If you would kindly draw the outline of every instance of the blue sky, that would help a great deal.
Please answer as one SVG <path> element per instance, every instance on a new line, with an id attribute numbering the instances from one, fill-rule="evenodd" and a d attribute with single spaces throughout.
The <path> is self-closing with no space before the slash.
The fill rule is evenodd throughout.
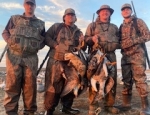
<path id="1" fill-rule="evenodd" d="M 111 22 L 115 24 L 119 27 L 123 20 L 122 16 L 121 15 L 121 6 L 125 3 L 131 3 L 131 1 L 129 0 L 36 0 L 36 8 L 35 15 L 39 18 L 46 22 L 45 23 L 46 30 L 53 24 L 56 22 L 62 22 L 62 17 L 66 8 L 71 8 L 75 9 L 77 17 L 77 20 L 76 25 L 85 33 L 88 24 L 92 22 L 93 12 L 94 14 L 100 7 L 100 6 L 105 4 L 110 5 L 110 7 L 114 9 L 114 12 L 111 18 Z M 3 31 L 11 15 L 20 14 L 24 12 L 23 4 L 23 0 L 0 0 L 0 34 Z M 136 11 L 137 16 L 145 21 L 148 27 L 150 28 L 150 7 L 149 9 L 150 0 L 140 0 L 133 0 Z M 38 54 L 39 56 L 39 63 L 40 65 L 45 56 L 48 50 L 48 47 L 43 48 L 45 49 L 40 50 Z M 1 35 L 0 36 L 0 56 L 6 44 L 5 43 Z M 120 50 L 116 51 L 117 56 L 118 68 L 120 68 L 120 61 L 121 57 Z M 0 67 L 4 67 L 5 65 L 5 56 L 0 64 Z M 148 51 L 150 57 L 150 47 L 150 43 L 146 43 Z M 97 15 L 95 13 L 95 17 L 95 19 Z"/>

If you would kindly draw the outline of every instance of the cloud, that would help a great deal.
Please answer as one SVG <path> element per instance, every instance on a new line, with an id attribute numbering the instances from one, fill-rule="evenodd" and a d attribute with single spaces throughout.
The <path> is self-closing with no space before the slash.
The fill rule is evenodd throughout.
<path id="1" fill-rule="evenodd" d="M 64 4 L 60 4 L 60 1 L 56 0 L 48 0 L 58 7 L 61 7 L 62 8 Z"/>
<path id="2" fill-rule="evenodd" d="M 55 6 L 51 6 L 45 5 L 43 6 L 37 6 L 37 10 L 38 9 L 44 12 L 52 12 L 50 11 L 55 9 Z"/>
<path id="3" fill-rule="evenodd" d="M 77 17 L 77 20 L 76 25 L 80 28 L 78 29 L 82 29 L 81 30 L 85 35 L 86 29 L 89 23 L 92 23 L 88 20 L 86 20 L 82 18 Z"/>
<path id="4" fill-rule="evenodd" d="M 0 3 L 0 7 L 4 9 L 10 10 L 13 9 L 23 9 L 23 6 L 22 5 L 18 3 L 8 2 L 2 2 L 4 3 Z"/>

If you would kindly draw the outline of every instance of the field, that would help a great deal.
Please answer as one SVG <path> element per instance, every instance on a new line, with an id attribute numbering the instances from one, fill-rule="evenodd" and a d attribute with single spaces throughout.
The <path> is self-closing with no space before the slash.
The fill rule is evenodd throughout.
<path id="1" fill-rule="evenodd" d="M 88 91 L 84 93 L 74 100 L 74 102 L 73 107 L 76 108 L 80 109 L 80 114 L 78 115 L 88 115 Z M 140 98 L 137 91 L 136 90 L 135 85 L 133 89 L 132 105 L 132 109 L 129 111 L 123 112 L 119 112 L 121 113 L 117 115 L 137 115 L 139 114 L 140 106 Z M 37 101 L 38 109 L 36 113 L 34 114 L 37 115 L 44 115 L 43 102 L 43 97 L 44 93 L 37 93 Z M 122 85 L 120 77 L 119 76 L 118 81 L 117 90 L 116 101 L 115 105 L 121 104 L 121 100 L 122 98 L 121 93 Z M 0 89 L 0 115 L 5 115 L 5 111 L 3 106 L 4 90 L 2 89 Z M 20 115 L 24 115 L 22 114 L 23 112 L 23 105 L 22 98 L 20 98 L 19 105 L 19 109 L 18 114 Z M 54 115 L 66 115 L 62 113 L 60 111 L 60 104 L 59 104 L 54 113 Z M 111 115 L 111 114 L 104 111 L 102 111 L 100 115 Z M 0 74 L 0 78 L 1 80 L 4 79 L 5 77 L 4 75 Z M 5 68 L 1 68 L 0 71 L 5 71 Z M 149 92 L 150 90 L 150 82 L 148 82 L 149 86 Z M 149 94 L 149 101 L 150 99 L 150 92 Z M 148 72 L 147 72 L 148 74 L 150 73 Z M 118 73 L 120 72 L 119 70 Z M 1 81 L 0 82 L 1 84 Z"/>

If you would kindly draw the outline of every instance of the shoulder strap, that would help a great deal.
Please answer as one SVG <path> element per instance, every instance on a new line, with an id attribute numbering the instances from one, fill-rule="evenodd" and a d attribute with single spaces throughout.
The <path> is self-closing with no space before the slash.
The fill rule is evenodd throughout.
<path id="1" fill-rule="evenodd" d="M 63 26 L 64 28 L 64 23 L 60 23 L 57 28 L 56 31 L 56 35 L 57 37 L 59 33 L 62 28 Z"/>
<path id="2" fill-rule="evenodd" d="M 136 32 L 136 33 L 139 37 L 141 34 L 140 35 L 140 30 L 138 28 L 137 22 L 137 18 L 134 18 L 133 21 L 133 27 L 135 28 Z"/>
<path id="3" fill-rule="evenodd" d="M 55 39 L 57 39 L 59 33 L 62 28 L 63 26 L 64 28 L 64 23 L 60 23 L 57 27 L 55 33 L 56 31 L 55 35 Z"/>

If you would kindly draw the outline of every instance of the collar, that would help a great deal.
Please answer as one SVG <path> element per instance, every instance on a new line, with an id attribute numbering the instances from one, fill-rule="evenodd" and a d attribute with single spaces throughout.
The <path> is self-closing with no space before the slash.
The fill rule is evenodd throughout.
<path id="1" fill-rule="evenodd" d="M 33 19 L 33 20 L 38 18 L 34 15 L 32 16 L 34 17 L 26 17 L 24 12 L 21 17 L 27 19 Z"/>
<path id="2" fill-rule="evenodd" d="M 128 24 L 132 22 L 134 18 L 137 18 L 134 16 L 132 16 L 130 17 L 128 22 L 125 22 L 125 20 L 123 20 L 123 24 Z"/>

